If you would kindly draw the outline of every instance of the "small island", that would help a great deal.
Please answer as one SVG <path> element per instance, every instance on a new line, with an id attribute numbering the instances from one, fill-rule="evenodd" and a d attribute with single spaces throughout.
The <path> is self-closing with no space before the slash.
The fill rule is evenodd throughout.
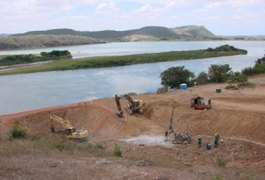
<path id="1" fill-rule="evenodd" d="M 68 58 L 64 59 L 54 60 L 48 63 L 35 65 L 30 67 L 30 64 L 25 67 L 20 67 L 3 70 L 0 71 L 0 75 L 4 75 L 24 73 L 29 73 L 50 71 L 73 70 L 77 69 L 96 68 L 110 67 L 119 66 L 131 65 L 135 64 L 150 63 L 162 62 L 171 61 L 182 60 L 199 59 L 216 57 L 238 55 L 242 55 L 247 54 L 246 50 L 236 48 L 232 46 L 227 45 L 223 45 L 215 48 L 209 48 L 201 50 L 178 51 L 174 51 L 157 53 L 151 53 L 131 55 L 115 56 L 109 56 L 95 57 L 75 59 Z M 53 59 L 45 58 L 45 61 L 51 60 Z M 67 57 L 71 57 L 69 53 Z M 2 61 L 0 58 L 0 62 Z M 19 64 L 19 62 L 16 63 Z"/>

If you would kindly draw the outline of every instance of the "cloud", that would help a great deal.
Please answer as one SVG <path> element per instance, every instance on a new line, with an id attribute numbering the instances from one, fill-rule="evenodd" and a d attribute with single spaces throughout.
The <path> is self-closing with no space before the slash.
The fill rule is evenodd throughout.
<path id="1" fill-rule="evenodd" d="M 110 13 L 110 14 L 114 13 L 119 12 L 119 8 L 117 7 L 115 3 L 111 2 L 102 2 L 104 3 L 99 3 L 96 7 L 96 12 L 97 14 L 106 13 Z"/>
<path id="2" fill-rule="evenodd" d="M 90 30 L 116 29 L 118 30 L 125 29 L 138 28 L 149 25 L 156 25 L 172 27 L 183 25 L 194 24 L 204 25 L 216 34 L 231 33 L 255 33 L 259 34 L 263 33 L 265 25 L 265 0 L 174 0 L 83 0 L 62 0 L 58 1 L 50 0 L 14 0 L 10 1 L 0 0 L 0 24 L 0 33 L 7 33 L 20 32 L 44 28 L 49 29 L 59 27 L 66 27 L 75 29 Z M 133 6 L 128 8 L 129 4 Z"/>

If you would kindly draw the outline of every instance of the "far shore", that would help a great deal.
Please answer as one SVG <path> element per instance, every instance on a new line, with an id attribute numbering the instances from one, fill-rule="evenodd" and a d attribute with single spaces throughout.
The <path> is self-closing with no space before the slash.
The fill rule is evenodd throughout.
<path id="1" fill-rule="evenodd" d="M 247 54 L 247 51 L 242 49 L 238 49 L 232 46 L 225 45 L 215 48 L 209 48 L 201 50 L 177 51 L 164 52 L 156 53 L 151 53 L 130 55 L 114 56 L 102 56 L 86 58 L 74 59 L 66 59 L 53 61 L 48 63 L 34 64 L 26 64 L 21 67 L 8 67 L 11 69 L 4 69 L 0 71 L 0 75 L 6 75 L 26 73 L 30 73 L 50 71 L 74 70 L 78 69 L 99 68 L 119 66 L 123 66 L 137 64 L 150 63 L 171 61 L 184 60 L 200 59 L 217 57 L 239 55 L 243 55 Z"/>

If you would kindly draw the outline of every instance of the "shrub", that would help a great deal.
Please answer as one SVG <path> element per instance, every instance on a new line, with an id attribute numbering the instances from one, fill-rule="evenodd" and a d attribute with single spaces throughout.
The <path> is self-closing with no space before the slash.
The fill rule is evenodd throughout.
<path id="1" fill-rule="evenodd" d="M 234 72 L 236 73 L 231 73 L 228 78 L 228 82 L 229 81 L 233 83 L 238 83 L 239 85 L 243 85 L 247 84 L 248 77 L 244 74 L 239 72 Z"/>
<path id="2" fill-rule="evenodd" d="M 209 82 L 208 75 L 207 73 L 203 72 L 201 72 L 196 79 L 197 80 L 195 80 L 198 85 L 208 84 L 207 83 Z"/>
<path id="3" fill-rule="evenodd" d="M 15 126 L 11 128 L 9 132 L 9 138 L 11 139 L 15 138 L 13 139 L 22 139 L 26 138 L 26 134 L 27 134 L 25 130 L 16 126 Z"/>
<path id="4" fill-rule="evenodd" d="M 122 157 L 122 152 L 120 148 L 116 143 L 115 145 L 114 152 L 114 156 L 118 157 Z"/>
<path id="5" fill-rule="evenodd" d="M 253 75 L 258 74 L 265 73 L 265 54 L 264 57 L 260 58 L 256 61 L 254 66 L 252 67 L 248 67 L 242 70 L 242 73 L 246 75 Z"/>

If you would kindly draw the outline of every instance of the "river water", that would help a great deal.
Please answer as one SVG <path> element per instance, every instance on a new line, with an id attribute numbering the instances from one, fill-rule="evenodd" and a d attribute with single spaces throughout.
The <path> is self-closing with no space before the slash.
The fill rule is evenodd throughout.
<path id="1" fill-rule="evenodd" d="M 68 49 L 73 53 L 75 58 L 82 57 L 88 57 L 102 55 L 119 55 L 155 52 L 183 50 L 202 49 L 227 44 L 248 50 L 248 54 L 235 56 L 225 57 L 211 58 L 199 60 L 186 60 L 145 64 L 106 68 L 89 69 L 85 69 L 69 71 L 58 71 L 16 75 L 0 76 L 0 115 L 23 111 L 33 109 L 71 103 L 82 101 L 114 96 L 116 94 L 121 94 L 131 92 L 141 93 L 148 92 L 155 92 L 160 86 L 160 73 L 170 67 L 175 66 L 184 66 L 188 69 L 197 74 L 203 71 L 207 72 L 208 68 L 211 64 L 229 64 L 234 71 L 239 71 L 246 67 L 252 66 L 258 58 L 262 57 L 265 53 L 265 41 L 202 41 L 200 42 L 141 42 L 115 43 L 55 48 L 53 49 Z M 46 49 L 16 51 L 2 51 L 0 54 L 33 53 L 52 50 L 50 47 Z"/>

